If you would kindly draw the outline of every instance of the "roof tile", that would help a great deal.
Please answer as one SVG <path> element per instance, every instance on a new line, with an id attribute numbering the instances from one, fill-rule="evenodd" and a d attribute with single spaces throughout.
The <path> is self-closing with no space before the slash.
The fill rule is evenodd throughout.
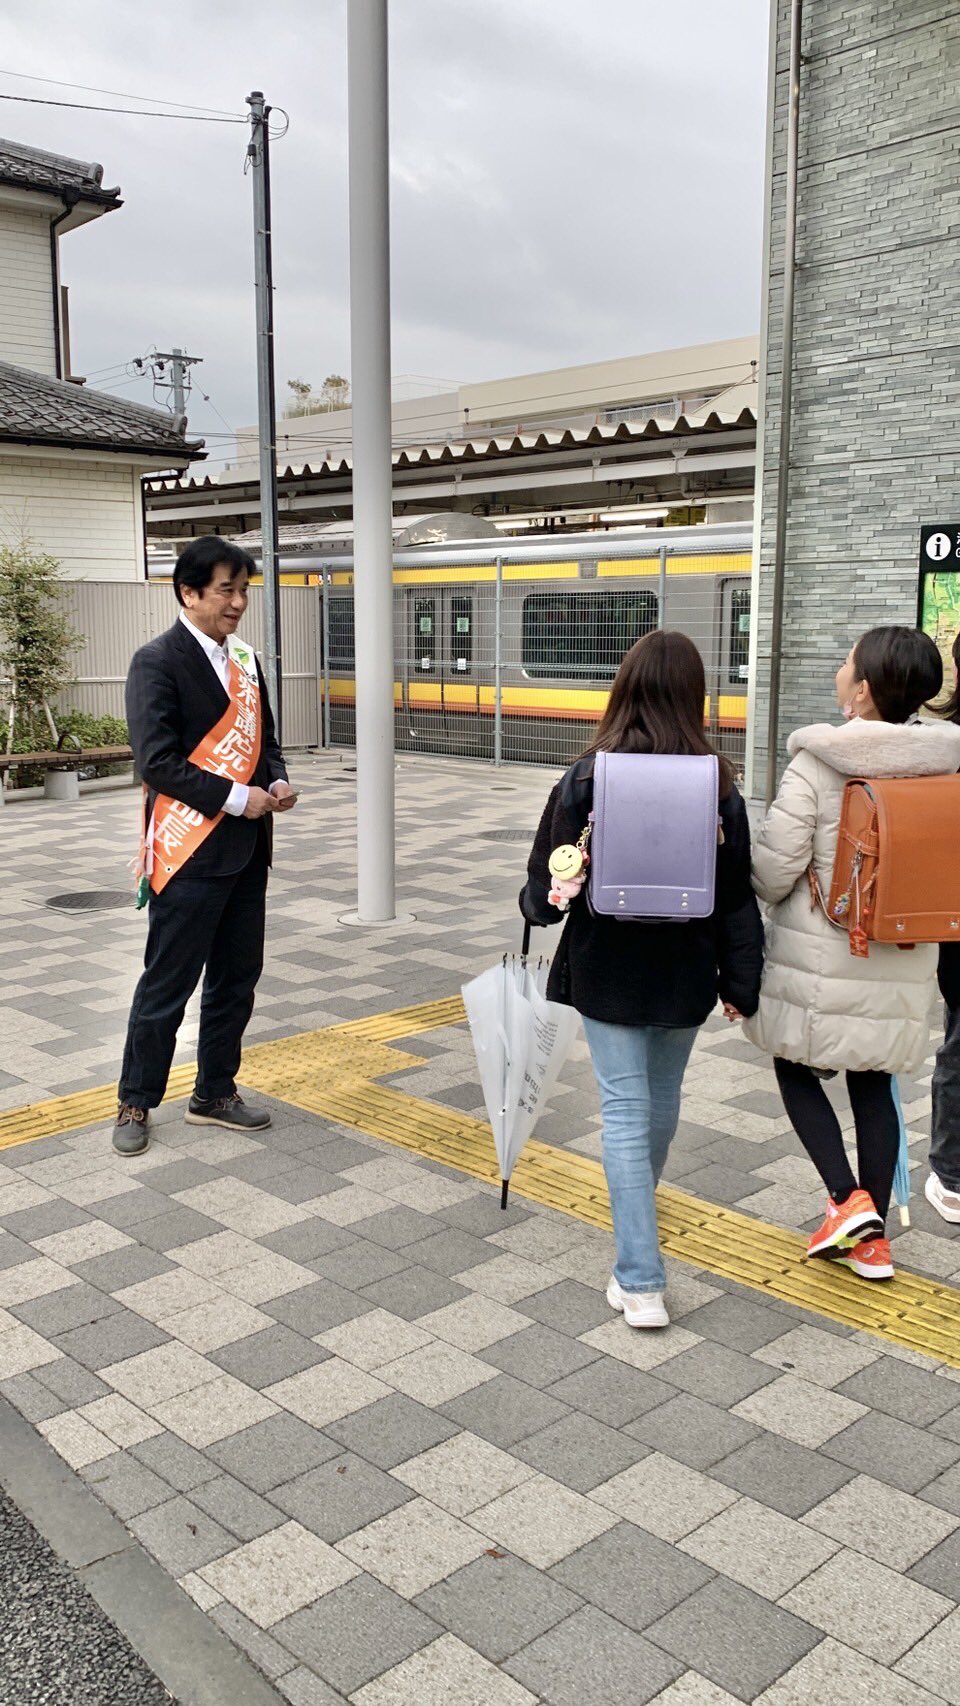
<path id="1" fill-rule="evenodd" d="M 168 461 L 185 462 L 201 454 L 202 440 L 188 440 L 174 428 L 171 418 L 163 412 L 47 376 L 0 361 L 0 440 L 112 451 L 139 451 L 150 457 L 165 456 Z"/>

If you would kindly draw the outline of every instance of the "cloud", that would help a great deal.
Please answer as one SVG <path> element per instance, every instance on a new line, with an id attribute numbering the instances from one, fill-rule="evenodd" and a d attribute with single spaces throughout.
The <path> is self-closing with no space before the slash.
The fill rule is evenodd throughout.
<path id="1" fill-rule="evenodd" d="M 393 370 L 473 380 L 746 333 L 758 327 L 768 0 L 592 0 L 395 0 L 391 10 Z M 348 229 L 346 115 L 346 0 L 288 0 L 267 10 L 249 0 L 172 0 L 155 12 L 117 0 L 37 0 L 5 29 L 7 68 L 245 113 L 244 96 L 255 86 L 290 113 L 290 133 L 273 148 L 278 390 L 288 377 L 349 372 Z M 104 163 L 106 181 L 122 185 L 125 208 L 63 240 L 63 273 L 70 287 L 74 366 L 92 374 L 158 346 L 179 345 L 204 358 L 196 379 L 231 425 L 255 418 L 252 217 L 243 128 L 2 103 L 0 130 L 23 141 Z M 194 391 L 190 418 L 220 452 L 227 429 Z M 0 78 L 0 90 L 123 105 L 123 101 Z M 149 385 L 130 385 L 121 394 L 150 402 Z"/>

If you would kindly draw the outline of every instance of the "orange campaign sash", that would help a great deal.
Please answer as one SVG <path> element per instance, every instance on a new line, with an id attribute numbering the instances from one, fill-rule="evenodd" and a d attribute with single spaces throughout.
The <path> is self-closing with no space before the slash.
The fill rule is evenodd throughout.
<path id="1" fill-rule="evenodd" d="M 239 783 L 250 784 L 260 756 L 262 729 L 261 699 L 255 656 L 252 650 L 232 636 L 228 640 L 228 709 L 192 752 L 188 761 L 204 771 Z M 167 795 L 158 795 L 148 820 L 145 787 L 144 792 L 144 830 L 136 868 L 138 908 L 146 903 L 150 893 L 159 894 L 223 819 L 223 809 L 212 818 Z"/>

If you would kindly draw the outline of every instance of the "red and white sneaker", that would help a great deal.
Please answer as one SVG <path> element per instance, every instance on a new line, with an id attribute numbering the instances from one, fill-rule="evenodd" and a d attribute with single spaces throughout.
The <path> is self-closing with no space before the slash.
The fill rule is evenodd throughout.
<path id="1" fill-rule="evenodd" d="M 830 1252 L 833 1262 L 837 1265 L 844 1265 L 861 1277 L 870 1280 L 888 1280 L 895 1277 L 889 1241 L 883 1237 L 860 1242 L 848 1249 L 837 1249 Z"/>
<path id="2" fill-rule="evenodd" d="M 861 1189 L 855 1189 L 843 1204 L 839 1205 L 828 1199 L 826 1214 L 822 1225 L 808 1240 L 807 1257 L 814 1257 L 831 1253 L 838 1247 L 848 1246 L 873 1233 L 883 1235 L 883 1223 L 869 1194 Z"/>

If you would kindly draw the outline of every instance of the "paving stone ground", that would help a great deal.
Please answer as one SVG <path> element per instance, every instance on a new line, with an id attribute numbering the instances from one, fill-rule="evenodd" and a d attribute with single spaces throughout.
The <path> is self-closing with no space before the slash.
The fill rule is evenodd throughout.
<path id="1" fill-rule="evenodd" d="M 74 1574 L 41 1539 L 16 1506 L 0 1494 L 0 1551 L 2 1555 L 3 1616 L 0 1620 L 0 1698 L 12 1706 L 97 1706 L 108 1700 L 116 1706 L 171 1706 L 172 1698 L 77 1581 Z"/>
<path id="2" fill-rule="evenodd" d="M 605 1305 L 609 1237 L 519 1198 L 504 1215 L 490 1189 L 433 1163 L 279 1103 L 263 1141 L 185 1127 L 177 1103 L 160 1110 L 150 1151 L 129 1164 L 114 1159 L 105 1125 L 3 1152 L 0 1169 L 0 1390 L 294 1706 L 344 1699 L 367 1706 L 582 1702 L 790 1706 L 861 1686 L 882 1706 L 960 1702 L 960 1383 L 955 1370 L 671 1261 L 671 1329 L 657 1336 L 633 1335 Z M 249 1036 L 270 1039 L 447 994 L 518 941 L 524 842 L 486 839 L 495 830 L 533 830 L 551 775 L 408 759 L 397 768 L 401 899 L 418 920 L 401 931 L 354 930 L 336 922 L 352 905 L 353 781 L 347 755 L 295 761 L 303 802 L 279 827 L 268 923 L 268 962 Z M 132 909 L 69 915 L 43 905 L 63 889 L 124 888 L 138 807 L 127 792 L 5 808 L 0 818 L 0 1109 L 103 1084 L 114 1078 L 145 925 Z M 720 1021 L 708 1021 L 694 1055 L 668 1175 L 684 1189 L 787 1226 L 808 1225 L 821 1201 L 760 1056 Z M 483 1112 L 468 1033 L 455 1026 L 407 1043 L 428 1064 L 395 1074 L 397 1088 L 465 1110 Z M 591 1155 L 600 1153 L 596 1096 L 581 1042 L 537 1136 Z M 914 1192 L 914 1227 L 896 1241 L 905 1265 L 948 1280 L 960 1274 L 960 1241 Z M 903 1090 L 918 1183 L 924 1176 L 930 1069 Z M 190 1008 L 178 1058 L 191 1059 L 197 1018 Z"/>

